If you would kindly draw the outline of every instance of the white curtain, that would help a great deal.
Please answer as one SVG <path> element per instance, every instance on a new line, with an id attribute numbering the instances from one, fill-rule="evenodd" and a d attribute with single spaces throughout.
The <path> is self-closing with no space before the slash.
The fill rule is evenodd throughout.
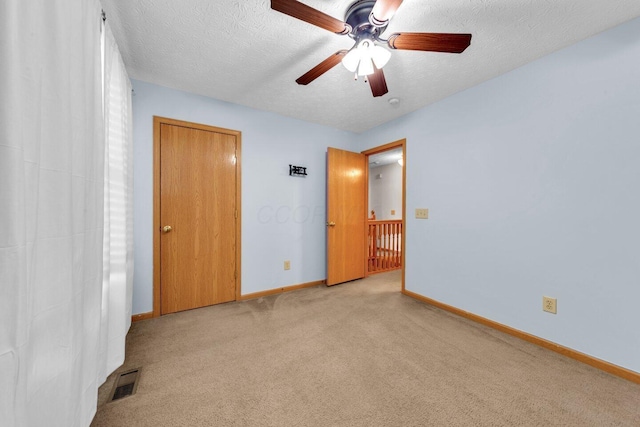
<path id="1" fill-rule="evenodd" d="M 97 388 L 104 378 L 123 358 L 123 341 L 130 319 L 130 241 L 126 235 L 130 230 L 130 213 L 124 212 L 125 254 L 119 253 L 123 243 L 109 242 L 109 257 L 104 249 L 105 217 L 109 222 L 109 238 L 122 231 L 123 219 L 117 214 L 104 216 L 105 198 L 122 191 L 121 183 L 129 183 L 131 178 L 129 166 L 119 169 L 104 161 L 112 156 L 111 144 L 105 145 L 105 113 L 102 90 L 101 29 L 100 3 L 96 0 L 1 0 L 0 5 L 0 426 L 89 426 L 96 409 Z M 130 119 L 125 119 L 113 126 L 129 136 Z M 126 194 L 112 205 L 130 207 L 130 195 Z M 109 142 L 112 134 L 110 117 L 108 126 Z M 129 156 L 130 147 L 120 150 Z M 103 268 L 105 256 L 110 265 Z"/>
<path id="2" fill-rule="evenodd" d="M 101 382 L 124 361 L 124 351 L 125 337 L 131 323 L 131 311 L 133 268 L 133 157 L 131 107 L 131 84 L 108 22 L 103 29 L 104 54 L 104 107 L 105 129 L 105 187 L 103 261 L 103 283 L 101 353 Z"/>

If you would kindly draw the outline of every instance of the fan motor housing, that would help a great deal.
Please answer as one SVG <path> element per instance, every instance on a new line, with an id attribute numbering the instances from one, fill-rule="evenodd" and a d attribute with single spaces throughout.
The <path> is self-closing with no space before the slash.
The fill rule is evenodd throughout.
<path id="1" fill-rule="evenodd" d="M 352 4 L 347 11 L 345 18 L 346 23 L 351 26 L 352 30 L 348 35 L 358 41 L 363 38 L 377 38 L 386 29 L 386 25 L 382 27 L 378 27 L 371 24 L 369 17 L 376 2 L 375 0 L 360 0 Z"/>

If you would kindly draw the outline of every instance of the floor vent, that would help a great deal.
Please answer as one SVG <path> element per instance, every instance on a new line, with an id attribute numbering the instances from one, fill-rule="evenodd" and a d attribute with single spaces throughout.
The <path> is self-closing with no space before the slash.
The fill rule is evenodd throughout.
<path id="1" fill-rule="evenodd" d="M 137 388 L 139 375 L 141 368 L 138 368 L 121 373 L 117 378 L 114 385 L 109 401 L 115 401 L 135 394 Z"/>

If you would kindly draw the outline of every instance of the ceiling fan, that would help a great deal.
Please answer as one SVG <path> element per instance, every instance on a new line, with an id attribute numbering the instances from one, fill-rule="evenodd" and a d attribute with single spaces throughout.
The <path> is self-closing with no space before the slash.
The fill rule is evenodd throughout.
<path id="1" fill-rule="evenodd" d="M 358 76 L 363 76 L 369 83 L 374 97 L 382 96 L 388 92 L 385 78 L 382 69 L 392 54 L 379 45 L 385 43 L 390 49 L 427 51 L 453 53 L 462 53 L 470 44 L 471 34 L 427 33 L 394 33 L 386 39 L 380 37 L 403 0 L 357 0 L 347 10 L 344 22 L 330 16 L 320 11 L 295 0 L 271 0 L 271 8 L 280 12 L 340 35 L 348 35 L 356 42 L 350 50 L 341 50 L 333 54 L 296 80 L 299 85 L 307 85 L 341 62 L 350 71 L 354 73 L 357 81 Z"/>

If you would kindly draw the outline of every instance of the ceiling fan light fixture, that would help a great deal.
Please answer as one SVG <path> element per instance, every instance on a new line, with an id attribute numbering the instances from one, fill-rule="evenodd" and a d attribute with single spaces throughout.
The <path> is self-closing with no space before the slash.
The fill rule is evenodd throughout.
<path id="1" fill-rule="evenodd" d="M 366 57 L 361 59 L 359 64 L 358 71 L 358 75 L 361 76 L 366 76 L 370 75 L 374 73 L 374 68 L 373 63 L 370 57 Z"/>
<path id="2" fill-rule="evenodd" d="M 342 60 L 342 64 L 351 72 L 355 72 L 358 68 L 361 56 L 359 51 L 357 48 L 353 48 L 344 56 Z"/>
<path id="3" fill-rule="evenodd" d="M 374 44 L 372 40 L 366 39 L 361 41 L 344 56 L 342 60 L 343 65 L 351 72 L 357 72 L 357 75 L 362 76 L 370 75 L 374 73 L 374 64 L 377 69 L 381 69 L 389 60 L 392 53 L 387 50 Z"/>
<path id="4" fill-rule="evenodd" d="M 378 69 L 382 69 L 388 62 L 391 56 L 391 52 L 378 45 L 375 45 L 369 49 L 370 53 L 371 53 L 371 57 L 375 65 Z"/>

